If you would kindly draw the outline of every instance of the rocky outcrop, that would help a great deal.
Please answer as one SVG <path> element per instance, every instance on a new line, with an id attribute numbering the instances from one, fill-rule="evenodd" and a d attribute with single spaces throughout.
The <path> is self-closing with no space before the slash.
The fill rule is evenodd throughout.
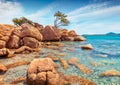
<path id="1" fill-rule="evenodd" d="M 38 29 L 35 27 L 29 24 L 24 24 L 21 26 L 17 27 L 10 25 L 0 24 L 0 48 L 7 48 L 5 47 L 10 48 L 14 48 L 12 49 L 17 48 L 18 48 L 22 46 L 28 46 L 32 48 L 38 48 L 40 44 L 39 41 L 42 41 L 42 36 Z"/>
<path id="2" fill-rule="evenodd" d="M 23 24 L 22 25 L 17 27 L 10 25 L 0 24 L 0 48 L 12 48 L 12 49 L 16 48 L 16 49 L 22 46 L 28 46 L 32 48 L 37 48 L 42 44 L 38 42 L 45 41 L 57 41 L 61 40 L 66 41 L 85 41 L 86 39 L 84 37 L 80 36 L 78 36 L 74 30 L 71 30 L 69 31 L 65 29 L 62 29 L 56 28 L 52 26 L 48 25 L 44 27 L 41 25 L 37 23 L 34 24 L 34 26 L 27 23 Z"/>
<path id="3" fill-rule="evenodd" d="M 8 70 L 7 69 L 4 65 L 0 63 L 0 72 L 4 72 Z"/>
<path id="4" fill-rule="evenodd" d="M 27 73 L 27 85 L 58 85 L 59 81 L 59 75 L 55 69 L 55 65 L 53 61 L 49 58 L 41 58 L 39 59 L 35 59 L 33 60 L 28 68 Z"/>
<path id="5" fill-rule="evenodd" d="M 85 41 L 87 39 L 82 36 L 78 35 L 77 34 L 74 30 L 67 31 L 69 30 L 63 29 L 61 31 L 60 29 L 61 36 L 61 40 L 64 41 Z"/>
<path id="6" fill-rule="evenodd" d="M 108 70 L 104 72 L 101 73 L 100 76 L 119 76 L 120 78 L 120 71 L 118 71 L 114 69 L 110 70 Z"/>
<path id="7" fill-rule="evenodd" d="M 42 31 L 41 29 L 41 33 L 43 36 L 43 41 L 56 41 L 60 40 L 60 36 L 61 37 L 59 29 L 51 26 L 49 25 L 45 26 L 45 27 Z"/>
<path id="8" fill-rule="evenodd" d="M 80 47 L 84 50 L 93 50 L 93 48 L 91 44 L 88 44 Z"/>

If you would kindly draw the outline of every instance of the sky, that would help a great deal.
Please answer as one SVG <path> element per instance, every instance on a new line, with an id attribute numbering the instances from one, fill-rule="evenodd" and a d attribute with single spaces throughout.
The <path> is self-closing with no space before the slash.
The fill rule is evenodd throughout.
<path id="1" fill-rule="evenodd" d="M 65 28 L 69 30 L 74 30 L 79 34 L 104 34 L 109 32 L 113 32 L 120 33 L 120 0 L 0 0 L 0 23 L 5 24 L 13 24 L 12 19 L 15 18 L 19 18 L 23 16 L 35 22 L 37 22 L 45 26 L 46 25 L 55 25 L 53 24 L 54 20 L 54 14 L 58 11 L 60 11 L 65 14 L 69 16 L 67 18 L 70 22 L 71 23 L 67 26 L 62 27 L 60 28 Z"/>

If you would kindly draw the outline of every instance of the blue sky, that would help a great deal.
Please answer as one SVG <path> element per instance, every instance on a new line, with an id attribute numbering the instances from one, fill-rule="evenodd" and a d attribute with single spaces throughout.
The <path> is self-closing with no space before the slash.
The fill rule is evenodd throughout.
<path id="1" fill-rule="evenodd" d="M 60 11 L 68 15 L 68 19 L 69 19 L 71 23 L 69 25 L 61 28 L 66 28 L 70 30 L 73 29 L 79 34 L 103 34 L 109 32 L 113 32 L 120 33 L 120 0 L 0 0 L 0 23 L 11 24 L 13 24 L 11 20 L 16 17 L 20 17 L 24 16 L 31 20 L 35 22 L 37 22 L 45 26 L 46 25 L 48 24 L 53 25 L 54 20 L 54 16 L 53 16 L 55 12 Z"/>

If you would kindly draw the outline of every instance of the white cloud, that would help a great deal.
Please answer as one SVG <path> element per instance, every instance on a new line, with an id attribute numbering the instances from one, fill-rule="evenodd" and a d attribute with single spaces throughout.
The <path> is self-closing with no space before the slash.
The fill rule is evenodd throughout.
<path id="1" fill-rule="evenodd" d="M 15 17 L 21 16 L 24 12 L 24 11 L 20 3 L 8 1 L 2 0 L 0 0 L 0 23 L 11 23 L 11 20 Z"/>
<path id="2" fill-rule="evenodd" d="M 68 13 L 69 17 L 70 20 L 74 22 L 84 21 L 88 20 L 86 21 L 93 19 L 91 20 L 95 19 L 98 19 L 106 17 L 112 16 L 116 14 L 116 15 L 120 14 L 120 6 L 116 6 L 105 8 L 101 8 L 102 4 L 98 5 L 89 5 L 85 7 L 81 8 L 80 8 L 72 12 Z M 99 9 L 93 10 L 94 9 L 90 7 L 93 6 L 94 8 L 97 7 L 101 7 Z M 85 13 L 84 13 L 80 11 L 85 11 Z"/>
<path id="3" fill-rule="evenodd" d="M 114 6 L 108 7 L 109 3 L 106 2 L 101 4 L 96 4 L 88 5 L 84 7 L 82 7 L 72 11 L 73 12 L 68 13 L 69 17 L 68 18 L 71 22 L 72 23 L 69 27 L 76 30 L 79 34 L 94 34 L 105 33 L 111 31 L 116 32 L 120 32 L 120 21 L 117 20 L 120 19 L 120 6 L 118 5 L 119 6 Z M 112 20 L 113 19 L 115 20 Z"/>

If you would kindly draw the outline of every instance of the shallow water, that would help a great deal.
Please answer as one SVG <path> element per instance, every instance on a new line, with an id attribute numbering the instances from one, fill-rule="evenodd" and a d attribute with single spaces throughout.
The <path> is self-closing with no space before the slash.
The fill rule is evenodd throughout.
<path id="1" fill-rule="evenodd" d="M 104 72 L 108 70 L 114 69 L 120 71 L 120 36 L 84 36 L 87 37 L 87 41 L 85 42 L 61 42 L 65 44 L 65 48 L 64 46 L 61 50 L 58 50 L 44 49 L 46 53 L 51 53 L 52 51 L 52 54 L 63 53 L 67 55 L 63 58 L 67 60 L 70 59 L 68 58 L 75 57 L 79 59 L 79 63 L 86 65 L 86 66 L 94 71 L 93 74 L 83 74 L 79 69 L 72 65 L 66 70 L 65 71 L 62 67 L 58 70 L 61 71 L 65 74 L 76 75 L 92 80 L 99 85 L 120 85 L 120 77 L 102 77 L 101 78 L 100 73 Z M 80 46 L 87 44 L 88 44 L 91 43 L 93 45 L 94 49 L 95 50 L 84 51 L 86 50 L 81 50 Z M 95 63 L 99 66 L 94 66 L 90 64 L 93 63 Z M 58 63 L 57 61 L 56 63 L 60 65 L 59 61 Z M 60 57 L 61 59 L 61 56 L 57 56 Z"/>

